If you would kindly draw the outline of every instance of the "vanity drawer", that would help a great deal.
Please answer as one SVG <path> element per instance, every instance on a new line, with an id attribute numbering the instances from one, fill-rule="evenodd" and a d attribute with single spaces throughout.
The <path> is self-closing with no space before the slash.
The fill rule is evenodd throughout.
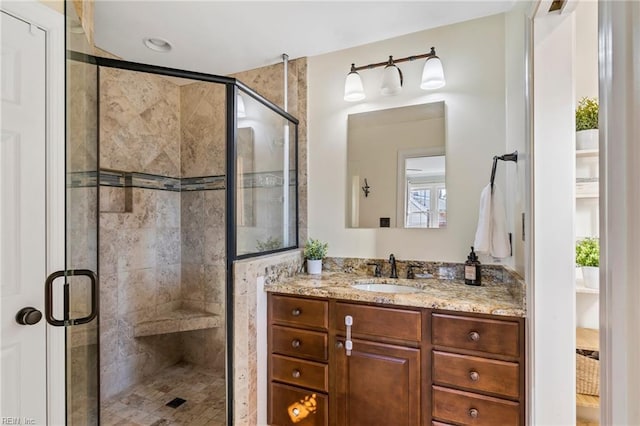
<path id="1" fill-rule="evenodd" d="M 271 320 L 274 323 L 299 327 L 304 327 L 328 329 L 328 301 L 307 299 L 275 295 L 271 295 Z"/>
<path id="2" fill-rule="evenodd" d="M 432 410 L 433 417 L 439 420 L 463 425 L 486 426 L 518 426 L 520 422 L 520 405 L 515 402 L 467 392 L 433 386 L 433 394 Z"/>
<path id="3" fill-rule="evenodd" d="M 271 355 L 271 376 L 273 380 L 313 389 L 323 392 L 328 392 L 328 366 L 325 364 L 277 355 Z"/>
<path id="4" fill-rule="evenodd" d="M 301 426 L 328 426 L 328 399 L 326 395 L 272 382 L 270 386 L 270 420 L 269 424 L 273 426 L 288 426 L 292 425 Z"/>
<path id="5" fill-rule="evenodd" d="M 328 340 L 327 333 L 318 332 L 274 325 L 272 327 L 271 338 L 272 340 L 271 349 L 273 353 L 281 354 L 312 359 L 318 361 L 327 361 L 328 357 L 327 342 Z"/>
<path id="6" fill-rule="evenodd" d="M 434 313 L 432 317 L 432 344 L 456 348 L 473 350 L 514 357 L 518 357 L 520 353 L 519 330 L 519 324 L 516 322 L 470 317 Z"/>
<path id="7" fill-rule="evenodd" d="M 519 367 L 517 363 L 494 360 L 472 356 L 463 355 L 434 351 L 432 362 L 432 379 L 434 383 L 462 387 L 476 391 L 487 392 L 514 399 L 519 399 Z"/>
<path id="8" fill-rule="evenodd" d="M 361 305 L 342 303 L 337 303 L 335 312 L 336 324 L 336 330 L 344 334 L 346 330 L 345 321 L 345 316 L 350 315 L 353 319 L 352 332 L 355 337 L 367 337 L 374 340 L 381 337 L 407 341 L 420 342 L 422 338 L 421 327 L 421 312 L 394 308 L 385 308 L 373 306 Z"/>

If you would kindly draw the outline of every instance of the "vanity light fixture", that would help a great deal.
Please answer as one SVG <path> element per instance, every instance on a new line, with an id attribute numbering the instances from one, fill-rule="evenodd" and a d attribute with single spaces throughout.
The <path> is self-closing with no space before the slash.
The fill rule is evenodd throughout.
<path id="1" fill-rule="evenodd" d="M 433 90 L 441 88 L 446 84 L 441 60 L 436 55 L 435 48 L 432 46 L 429 53 L 411 56 L 395 60 L 390 55 L 387 61 L 357 67 L 353 63 L 345 82 L 344 97 L 345 101 L 352 102 L 359 101 L 365 99 L 365 94 L 361 78 L 357 71 L 385 66 L 381 88 L 381 95 L 394 95 L 400 93 L 403 83 L 403 76 L 401 70 L 395 65 L 398 63 L 426 58 L 423 69 L 420 87 L 424 90 Z"/>
<path id="2" fill-rule="evenodd" d="M 172 48 L 171 43 L 164 39 L 155 37 L 148 37 L 143 39 L 143 42 L 146 47 L 157 52 L 168 53 Z"/>
<path id="3" fill-rule="evenodd" d="M 383 76 L 381 88 L 381 94 L 385 96 L 394 95 L 398 94 L 401 90 L 403 82 L 403 75 L 401 71 L 395 64 L 391 55 L 385 67 L 383 72 Z"/>

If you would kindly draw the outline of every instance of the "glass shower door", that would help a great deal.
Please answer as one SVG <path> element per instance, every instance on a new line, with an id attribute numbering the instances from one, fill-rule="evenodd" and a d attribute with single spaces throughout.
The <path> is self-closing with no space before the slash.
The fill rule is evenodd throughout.
<path id="1" fill-rule="evenodd" d="M 88 52 L 87 36 L 78 30 L 81 26 L 73 2 L 67 2 L 66 9 L 67 30 L 66 91 L 66 125 L 65 252 L 65 270 L 52 274 L 46 282 L 47 309 L 47 321 L 52 325 L 65 328 L 65 379 L 66 425 L 99 425 L 98 302 L 98 156 L 98 113 L 97 96 L 98 68 L 94 64 L 75 59 L 71 51 Z"/>
<path id="2" fill-rule="evenodd" d="M 66 381 L 67 425 L 97 425 L 99 408 L 98 321 L 98 255 L 98 187 L 97 124 L 97 66 L 68 59 L 67 68 L 67 120 L 66 257 L 65 283 L 54 288 L 63 299 L 63 318 L 66 335 Z"/>

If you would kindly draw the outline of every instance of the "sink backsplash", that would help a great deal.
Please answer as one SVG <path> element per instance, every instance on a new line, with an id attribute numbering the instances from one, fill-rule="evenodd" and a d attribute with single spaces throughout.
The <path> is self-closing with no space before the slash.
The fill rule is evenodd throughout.
<path id="1" fill-rule="evenodd" d="M 414 274 L 430 274 L 436 279 L 459 280 L 464 280 L 464 263 L 456 263 L 425 261 L 405 260 L 396 259 L 397 273 L 399 278 L 407 278 L 407 273 L 408 265 L 415 265 Z M 323 269 L 332 272 L 339 272 L 352 273 L 362 275 L 373 276 L 374 272 L 374 267 L 366 264 L 371 263 L 377 263 L 381 265 L 382 277 L 389 277 L 391 269 L 388 259 L 354 258 L 327 257 L 323 261 Z M 523 280 L 514 272 L 509 270 L 500 265 L 482 265 L 481 270 L 483 284 L 492 282 L 501 283 L 512 283 L 518 280 Z"/>

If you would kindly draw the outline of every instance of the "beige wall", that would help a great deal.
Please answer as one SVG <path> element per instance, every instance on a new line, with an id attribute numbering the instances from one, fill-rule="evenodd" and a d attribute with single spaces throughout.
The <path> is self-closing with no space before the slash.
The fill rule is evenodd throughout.
<path id="1" fill-rule="evenodd" d="M 412 34 L 355 48 L 309 58 L 309 191 L 309 232 L 312 237 L 328 241 L 330 256 L 361 257 L 386 257 L 393 251 L 399 259 L 423 259 L 437 261 L 464 261 L 474 238 L 477 221 L 480 192 L 489 180 L 493 155 L 503 155 L 507 147 L 505 139 L 506 116 L 505 95 L 505 16 L 501 14 Z M 448 228 L 435 230 L 377 229 L 345 229 L 347 114 L 441 100 L 445 101 L 446 119 L 448 215 Z M 382 60 L 390 54 L 400 57 L 424 53 L 433 45 L 443 62 L 447 85 L 438 91 L 424 91 L 418 88 L 423 61 L 400 63 L 404 76 L 404 88 L 399 96 L 383 97 L 378 93 L 382 69 L 361 71 L 367 99 L 359 103 L 348 103 L 343 100 L 344 79 L 351 63 L 361 65 Z M 505 190 L 504 169 L 515 165 L 501 163 L 497 183 Z"/>

